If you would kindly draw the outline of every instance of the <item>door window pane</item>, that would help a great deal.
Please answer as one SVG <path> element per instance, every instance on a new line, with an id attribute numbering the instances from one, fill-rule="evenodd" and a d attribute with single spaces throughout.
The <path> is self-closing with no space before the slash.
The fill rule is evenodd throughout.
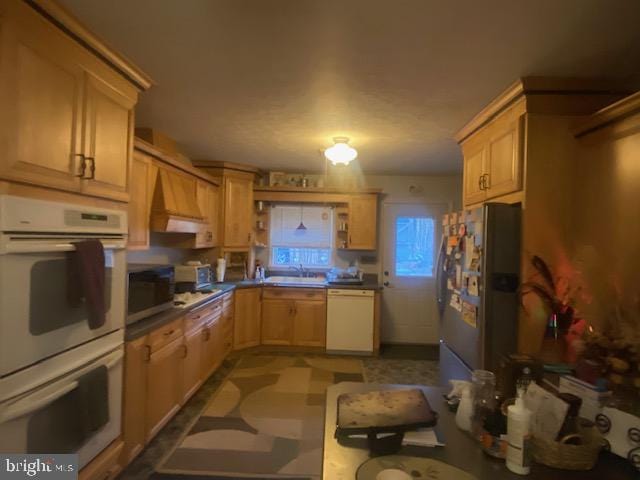
<path id="1" fill-rule="evenodd" d="M 395 257 L 395 276 L 423 277 L 429 277 L 433 276 L 434 268 L 434 252 L 435 248 L 434 235 L 434 222 L 433 218 L 427 217 L 398 217 L 396 220 Z"/>

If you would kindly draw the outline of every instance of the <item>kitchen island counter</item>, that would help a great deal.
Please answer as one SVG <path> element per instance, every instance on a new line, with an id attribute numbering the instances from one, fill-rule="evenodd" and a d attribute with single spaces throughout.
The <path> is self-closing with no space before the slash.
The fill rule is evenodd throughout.
<path id="1" fill-rule="evenodd" d="M 444 447 L 427 447 L 403 446 L 398 455 L 426 457 L 438 460 L 463 470 L 473 475 L 479 480 L 515 480 L 524 478 L 546 480 L 629 480 L 638 478 L 638 472 L 626 461 L 610 453 L 602 453 L 596 466 L 592 471 L 583 472 L 552 469 L 535 463 L 532 467 L 530 475 L 524 477 L 510 472 L 506 467 L 504 462 L 490 457 L 483 453 L 479 445 L 467 434 L 459 430 L 455 424 L 455 415 L 447 410 L 442 396 L 445 390 L 439 387 L 429 387 L 419 386 L 425 393 L 433 410 L 439 413 L 438 425 L 435 430 L 440 441 L 446 443 Z M 324 439 L 323 464 L 323 480 L 354 480 L 359 466 L 369 459 L 366 439 L 349 439 L 350 447 L 341 446 L 334 436 L 336 426 L 337 400 L 338 396 L 344 393 L 356 393 L 387 389 L 416 388 L 416 386 L 398 385 L 385 385 L 349 382 L 344 382 L 327 388 Z"/>

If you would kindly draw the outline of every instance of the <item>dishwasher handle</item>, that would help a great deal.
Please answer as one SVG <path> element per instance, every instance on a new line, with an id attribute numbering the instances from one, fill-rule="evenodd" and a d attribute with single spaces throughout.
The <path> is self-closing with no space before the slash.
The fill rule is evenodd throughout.
<path id="1" fill-rule="evenodd" d="M 327 292 L 328 297 L 372 297 L 376 294 L 374 290 L 351 289 L 329 289 Z"/>

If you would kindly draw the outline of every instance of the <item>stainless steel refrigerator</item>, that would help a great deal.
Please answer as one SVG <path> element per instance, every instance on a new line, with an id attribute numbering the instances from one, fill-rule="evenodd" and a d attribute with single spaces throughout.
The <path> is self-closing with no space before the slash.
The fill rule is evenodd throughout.
<path id="1" fill-rule="evenodd" d="M 473 369 L 485 369 L 497 372 L 501 356 L 515 352 L 517 348 L 518 299 L 517 292 L 519 283 L 521 212 L 520 205 L 489 203 L 480 208 L 447 215 L 443 222 L 443 235 L 437 264 L 436 293 L 440 317 L 440 383 L 444 385 L 451 379 L 469 379 Z"/>

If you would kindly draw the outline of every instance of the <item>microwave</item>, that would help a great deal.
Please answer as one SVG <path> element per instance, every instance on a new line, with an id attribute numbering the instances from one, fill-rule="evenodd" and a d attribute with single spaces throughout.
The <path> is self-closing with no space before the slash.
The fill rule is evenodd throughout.
<path id="1" fill-rule="evenodd" d="M 175 274 L 176 282 L 190 284 L 196 289 L 206 288 L 210 287 L 212 282 L 211 273 L 211 269 L 209 264 L 200 264 L 196 265 L 175 265 Z"/>
<path id="2" fill-rule="evenodd" d="M 133 264 L 128 264 L 128 298 L 127 325 L 170 308 L 174 307 L 175 279 L 175 271 L 173 265 Z"/>

